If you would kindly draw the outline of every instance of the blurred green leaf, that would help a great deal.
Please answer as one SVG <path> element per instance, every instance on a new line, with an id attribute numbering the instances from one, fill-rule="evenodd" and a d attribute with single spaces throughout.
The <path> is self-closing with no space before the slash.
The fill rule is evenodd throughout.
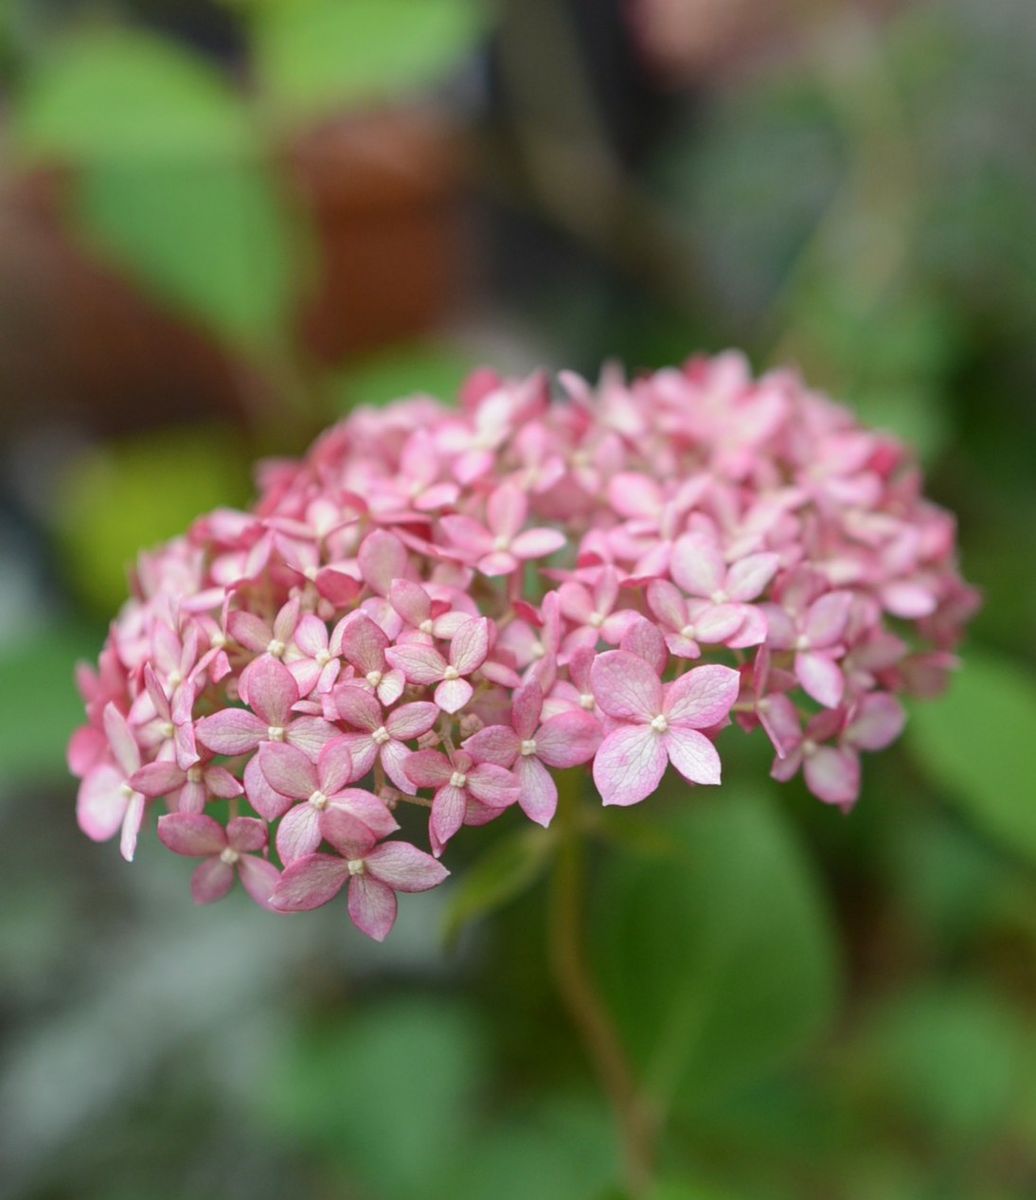
<path id="1" fill-rule="evenodd" d="M 945 697 L 916 707 L 908 727 L 914 751 L 931 776 L 983 831 L 1016 853 L 1036 861 L 1036 804 L 1033 799 L 1036 776 L 1036 742 L 1030 731 L 1036 730 L 1036 686 L 1030 674 L 993 655 L 972 649 L 964 657 L 964 664 Z"/>
<path id="2" fill-rule="evenodd" d="M 599 906 L 605 915 L 597 929 L 603 980 L 630 1043 L 645 1069 L 648 1086 L 665 1101 L 685 1088 L 684 1102 L 693 1109 L 733 1086 L 763 1076 L 825 1028 L 832 1013 L 836 992 L 835 951 L 823 901 L 798 848 L 774 808 L 761 799 L 725 791 L 715 799 L 681 788 L 682 806 L 666 825 L 683 846 L 683 862 L 626 858 L 611 865 L 602 883 Z"/>
<path id="3" fill-rule="evenodd" d="M 73 666 L 78 659 L 95 659 L 104 634 L 69 624 L 59 624 L 43 633 L 4 648 L 0 653 L 0 760 L 3 764 L 3 787 L 23 778 L 61 778 L 66 774 L 65 749 L 70 733 L 85 721 L 82 701 L 75 686 Z"/>
<path id="4" fill-rule="evenodd" d="M 1018 1016 L 995 994 L 970 987 L 942 985 L 895 996 L 871 1018 L 854 1050 L 850 1075 L 863 1096 L 872 1103 L 881 1120 L 900 1124 L 905 1120 L 952 1144 L 964 1138 L 979 1140 L 1005 1128 L 1020 1093 L 1020 1067 L 1025 1040 Z"/>
<path id="5" fill-rule="evenodd" d="M 127 595 L 129 571 L 140 549 L 181 533 L 200 513 L 221 505 L 239 504 L 248 494 L 248 476 L 241 449 L 228 432 L 204 427 L 187 431 L 167 430 L 91 450 L 70 464 L 61 485 L 54 518 L 65 571 L 78 595 L 105 619 L 117 610 Z"/>
<path id="6" fill-rule="evenodd" d="M 290 230 L 273 184 L 261 167 L 243 162 L 211 162 L 141 161 L 97 165 L 83 173 L 77 199 L 77 215 L 85 237 L 139 282 L 170 304 L 234 341 L 261 345 L 277 337 L 292 299 L 293 253 Z"/>
<path id="7" fill-rule="evenodd" d="M 290 0 L 286 3 L 269 1 L 256 5 L 255 51 L 259 78 L 272 107 L 293 118 L 309 118 L 339 106 L 381 100 L 428 86 L 448 71 L 472 46 L 483 22 L 478 5 L 470 0 Z"/>
<path id="8" fill-rule="evenodd" d="M 472 369 L 470 357 L 447 345 L 417 343 L 395 346 L 390 350 L 361 360 L 336 375 L 332 385 L 342 409 L 365 405 L 381 407 L 399 398 L 420 395 L 432 396 L 447 404 L 455 403 L 461 385 Z"/>
<path id="9" fill-rule="evenodd" d="M 470 920 L 487 915 L 516 897 L 530 887 L 543 872 L 555 843 L 549 832 L 538 829 L 523 829 L 497 841 L 488 851 L 466 870 L 452 890 L 444 921 L 444 937 L 453 941 Z"/>
<path id="10" fill-rule="evenodd" d="M 167 40 L 124 29 L 85 33 L 64 42 L 32 73 L 13 110 L 11 132 L 15 146 L 25 153 L 82 162 L 147 160 L 185 158 L 196 164 L 207 160 L 236 161 L 255 152 L 256 140 L 244 104 L 234 96 L 216 71 Z"/>
<path id="11" fill-rule="evenodd" d="M 308 1152 L 316 1150 L 334 1159 L 352 1180 L 363 1181 L 371 1196 L 404 1200 L 437 1193 L 437 1183 L 454 1170 L 458 1146 L 468 1137 L 484 1067 L 480 1031 L 470 1011 L 455 1004 L 421 998 L 390 1001 L 329 1026 L 325 1024 L 290 1045 L 263 1101 L 272 1127 Z"/>

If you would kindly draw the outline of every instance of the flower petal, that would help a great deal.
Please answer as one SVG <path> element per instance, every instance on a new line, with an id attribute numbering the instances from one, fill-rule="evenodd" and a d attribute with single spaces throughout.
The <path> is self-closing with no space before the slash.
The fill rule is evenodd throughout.
<path id="1" fill-rule="evenodd" d="M 295 806 L 283 817 L 277 829 L 276 840 L 277 853 L 286 866 L 299 859 L 313 853 L 320 844 L 322 837 L 319 823 L 321 814 L 312 804 L 303 803 Z"/>
<path id="2" fill-rule="evenodd" d="M 247 666 L 240 676 L 240 693 L 251 709 L 269 726 L 283 727 L 289 722 L 292 705 L 300 699 L 298 686 L 290 671 L 278 660 L 269 655 L 262 655 Z"/>
<path id="3" fill-rule="evenodd" d="M 666 769 L 668 758 L 660 737 L 647 725 L 621 726 L 614 730 L 604 739 L 594 759 L 593 777 L 604 804 L 631 805 L 639 802 L 655 791 Z"/>
<path id="4" fill-rule="evenodd" d="M 90 771 L 81 782 L 77 798 L 77 819 L 80 829 L 92 840 L 100 842 L 110 840 L 120 829 L 127 809 L 128 797 L 123 790 L 123 776 L 117 767 L 104 763 Z"/>
<path id="5" fill-rule="evenodd" d="M 385 939 L 395 923 L 398 904 L 395 893 L 387 884 L 366 875 L 355 875 L 350 879 L 348 897 L 348 909 L 351 920 L 358 929 L 379 943 Z"/>
<path id="6" fill-rule="evenodd" d="M 662 711 L 662 686 L 657 674 L 642 657 L 623 650 L 604 652 L 594 660 L 590 674 L 591 688 L 600 708 L 610 716 L 620 719 L 649 722 Z"/>
<path id="7" fill-rule="evenodd" d="M 206 747 L 216 753 L 231 756 L 247 753 L 255 749 L 266 735 L 268 726 L 257 716 L 243 709 L 232 708 L 223 710 L 211 716 L 201 718 L 196 724 L 196 733 L 199 741 Z"/>
<path id="8" fill-rule="evenodd" d="M 364 857 L 368 874 L 382 881 L 395 890 L 407 893 L 426 891 L 439 885 L 448 877 L 449 871 L 432 856 L 412 845 L 404 842 L 385 842 Z"/>
<path id="9" fill-rule="evenodd" d="M 158 823 L 158 836 L 165 846 L 177 854 L 195 857 L 218 856 L 228 844 L 227 832 L 217 821 L 207 815 L 186 813 L 176 813 L 160 816 Z"/>
<path id="10" fill-rule="evenodd" d="M 665 691 L 664 712 L 671 726 L 678 725 L 694 729 L 707 728 L 724 722 L 737 698 L 740 687 L 740 675 L 735 669 L 716 664 L 711 664 L 691 669 L 666 687 Z"/>
<path id="11" fill-rule="evenodd" d="M 349 878 L 348 864 L 341 857 L 325 854 L 312 854 L 299 859 L 284 870 L 270 898 L 273 909 L 286 912 L 312 910 L 327 903 L 336 896 Z"/>
<path id="12" fill-rule="evenodd" d="M 218 857 L 209 857 L 199 864 L 192 875 L 191 884 L 192 897 L 197 904 L 206 904 L 220 900 L 230 891 L 234 880 L 234 869 Z"/>
<path id="13" fill-rule="evenodd" d="M 455 679 L 442 681 L 437 687 L 434 694 L 435 702 L 442 711 L 451 714 L 456 713 L 465 706 L 472 697 L 474 689 L 465 679 Z"/>
<path id="14" fill-rule="evenodd" d="M 273 863 L 248 853 L 238 861 L 239 876 L 244 889 L 254 901 L 262 907 L 277 912 L 271 902 L 271 898 L 281 878 L 281 874 Z"/>
<path id="15" fill-rule="evenodd" d="M 844 676 L 835 662 L 824 653 L 800 652 L 795 657 L 795 675 L 801 685 L 810 697 L 826 707 L 833 708 L 840 704 L 844 690 Z"/>
<path id="16" fill-rule="evenodd" d="M 603 732 L 599 721 L 591 714 L 583 710 L 574 710 L 549 718 L 536 733 L 536 756 L 551 768 L 568 768 L 582 764 L 590 760 L 601 743 Z"/>
<path id="17" fill-rule="evenodd" d="M 679 538 L 674 544 L 670 564 L 670 573 L 674 581 L 688 594 L 707 598 L 722 590 L 725 582 L 726 570 L 722 555 L 714 539 L 698 533 L 690 533 Z"/>
<path id="18" fill-rule="evenodd" d="M 721 781 L 721 765 L 719 756 L 712 742 L 703 734 L 692 728 L 680 726 L 672 726 L 663 738 L 670 760 L 679 772 L 692 783 L 717 786 Z"/>
<path id="19" fill-rule="evenodd" d="M 307 800 L 319 787 L 317 768 L 302 751 L 285 743 L 265 742 L 260 746 L 258 756 L 263 775 L 274 790 L 295 800 Z"/>
<path id="20" fill-rule="evenodd" d="M 449 658 L 452 666 L 463 675 L 469 674 L 482 664 L 487 656 L 489 643 L 489 621 L 485 618 L 473 618 L 466 621 L 458 628 L 451 641 Z"/>
<path id="21" fill-rule="evenodd" d="M 519 759 L 514 768 L 514 773 L 519 785 L 518 802 L 523 811 L 531 820 L 544 827 L 549 825 L 556 812 L 558 797 L 556 782 L 551 774 L 538 758 L 531 756 L 524 756 Z"/>

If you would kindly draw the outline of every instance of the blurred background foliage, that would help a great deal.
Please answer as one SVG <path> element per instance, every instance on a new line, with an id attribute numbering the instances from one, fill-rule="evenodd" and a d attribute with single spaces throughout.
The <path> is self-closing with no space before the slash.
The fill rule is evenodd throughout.
<path id="1" fill-rule="evenodd" d="M 1036 561 L 1036 404 L 1036 10 L 1029 0 L 769 3 L 704 0 L 108 0 L 1 0 L 0 393 L 5 426 L 0 459 L 0 1022 L 0 1193 L 22 1200 L 337 1197 L 365 1200 L 612 1200 L 619 1195 L 611 1123 L 545 971 L 548 837 L 503 822 L 479 860 L 461 837 L 450 887 L 406 906 L 387 947 L 364 945 L 333 907 L 302 920 L 272 921 L 237 896 L 208 911 L 190 905 L 183 866 L 147 843 L 134 870 L 77 835 L 62 748 L 79 714 L 70 665 L 95 654 L 136 550 L 178 531 L 202 508 L 247 502 L 253 458 L 298 452 L 324 423 L 355 405 L 422 390 L 449 397 L 472 364 L 571 366 L 590 372 L 612 355 L 639 369 L 737 343 L 761 366 L 784 361 L 918 447 L 934 495 L 960 513 L 966 572 L 987 595 L 951 694 L 913 712 L 904 744 L 869 764 L 864 800 L 848 820 L 792 787 L 768 788 L 763 747 L 731 737 L 729 780 L 717 796 L 665 795 L 643 813 L 606 813 L 594 833 L 591 958 L 667 1130 L 656 1200 L 1016 1200 L 1036 1194 Z"/>

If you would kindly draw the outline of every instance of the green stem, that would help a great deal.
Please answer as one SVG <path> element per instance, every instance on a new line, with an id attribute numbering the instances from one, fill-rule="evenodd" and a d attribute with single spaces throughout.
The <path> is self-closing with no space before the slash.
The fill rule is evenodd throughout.
<path id="1" fill-rule="evenodd" d="M 559 778 L 559 806 L 556 820 L 559 837 L 549 916 L 550 961 L 557 988 L 612 1107 L 622 1147 L 626 1184 L 631 1200 L 639 1200 L 647 1195 L 652 1184 L 655 1135 L 654 1123 L 640 1095 L 632 1068 L 612 1019 L 596 987 L 587 963 L 583 932 L 584 858 L 583 830 L 580 823 L 579 803 L 582 780 L 580 773 L 573 772 Z"/>

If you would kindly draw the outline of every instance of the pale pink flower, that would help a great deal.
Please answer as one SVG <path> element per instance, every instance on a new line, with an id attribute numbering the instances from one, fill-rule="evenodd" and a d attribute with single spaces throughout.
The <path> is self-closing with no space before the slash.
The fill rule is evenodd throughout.
<path id="1" fill-rule="evenodd" d="M 441 884 L 450 873 L 436 859 L 408 843 L 390 842 L 379 845 L 353 841 L 349 830 L 343 837 L 329 820 L 326 837 L 342 855 L 312 854 L 297 860 L 284 871 L 272 896 L 272 906 L 282 912 L 294 912 L 314 909 L 330 902 L 348 882 L 348 912 L 356 927 L 376 941 L 383 941 L 395 923 L 398 905 L 396 892 L 413 893 L 429 890 Z"/>
<path id="2" fill-rule="evenodd" d="M 402 694 L 405 684 L 405 676 L 395 663 L 389 663 L 386 653 L 390 646 L 389 638 L 377 623 L 364 612 L 358 611 L 346 618 L 339 633 L 340 653 L 356 671 L 358 682 L 374 691 L 381 702 L 386 705 L 394 703 Z"/>
<path id="3" fill-rule="evenodd" d="M 141 767 L 140 752 L 133 733 L 125 718 L 110 701 L 104 709 L 103 724 L 108 745 L 114 762 L 107 759 L 99 760 L 82 779 L 77 798 L 77 815 L 79 826 L 87 836 L 96 841 L 107 841 L 121 830 L 120 850 L 126 861 L 132 861 L 144 813 L 145 797 L 129 781 Z"/>
<path id="4" fill-rule="evenodd" d="M 544 528 L 523 529 L 528 513 L 527 495 L 514 485 L 506 484 L 491 492 L 486 504 L 487 526 L 470 517 L 458 514 L 441 518 L 442 529 L 462 559 L 487 576 L 507 575 L 517 570 L 522 561 L 546 557 L 565 545 L 565 535 L 556 529 Z"/>
<path id="5" fill-rule="evenodd" d="M 688 594 L 707 602 L 711 607 L 697 612 L 695 620 L 701 622 L 710 618 L 720 621 L 736 614 L 742 618 L 737 632 L 722 639 L 729 647 L 742 648 L 761 644 L 766 638 L 766 623 L 760 610 L 750 603 L 758 598 L 773 578 L 779 566 L 779 557 L 772 553 L 751 554 L 727 566 L 719 546 L 715 540 L 700 533 L 690 533 L 676 540 L 670 563 L 670 573 L 674 582 Z"/>
<path id="6" fill-rule="evenodd" d="M 149 799 L 168 797 L 173 811 L 183 813 L 201 813 L 209 799 L 229 799 L 242 795 L 244 790 L 240 782 L 224 767 L 211 763 L 196 763 L 184 770 L 173 760 L 156 760 L 141 767 L 129 780 L 130 785 Z"/>
<path id="7" fill-rule="evenodd" d="M 689 782 L 714 785 L 720 782 L 720 759 L 711 741 L 700 731 L 722 724 L 738 696 L 739 680 L 738 672 L 720 665 L 697 666 L 664 687 L 656 671 L 643 658 L 622 649 L 601 654 L 594 662 L 591 677 L 594 694 L 601 709 L 618 724 L 602 741 L 594 760 L 593 776 L 605 804 L 633 805 L 655 791 L 670 761 Z"/>
<path id="8" fill-rule="evenodd" d="M 445 713 L 453 714 L 465 706 L 473 695 L 473 688 L 466 678 L 481 666 L 487 657 L 489 646 L 489 622 L 484 618 L 470 618 L 460 625 L 451 640 L 448 660 L 431 645 L 416 643 L 405 643 L 390 647 L 386 652 L 386 657 L 393 667 L 401 671 L 409 683 L 426 686 L 435 684 L 434 701 Z"/>
<path id="9" fill-rule="evenodd" d="M 274 865 L 261 856 L 267 844 L 266 828 L 261 821 L 245 817 L 231 819 L 226 829 L 211 817 L 198 813 L 179 812 L 163 815 L 158 822 L 158 837 L 173 853 L 205 860 L 195 869 L 191 882 L 192 895 L 198 904 L 207 904 L 221 899 L 230 891 L 236 874 L 247 892 L 256 903 L 265 908 L 271 907 L 270 898 L 281 875 Z"/>
<path id="10" fill-rule="evenodd" d="M 845 652 L 841 642 L 849 619 L 853 598 L 849 591 L 834 591 L 822 595 L 801 612 L 791 613 L 775 605 L 765 606 L 769 631 L 766 639 L 772 649 L 794 651 L 794 671 L 797 679 L 808 695 L 825 707 L 834 708 L 840 705 L 844 691 L 844 677 L 837 662 Z"/>
<path id="11" fill-rule="evenodd" d="M 404 771 L 405 762 L 411 751 L 405 744 L 424 735 L 433 727 L 441 711 L 435 704 L 421 701 L 405 704 L 385 714 L 375 697 L 353 684 L 344 684 L 335 690 L 334 699 L 338 714 L 348 727 L 359 732 L 345 734 L 344 740 L 352 757 L 357 778 L 366 775 L 378 760 L 397 789 L 409 795 L 417 790 Z"/>
<path id="12" fill-rule="evenodd" d="M 519 784 L 511 772 L 491 762 L 476 763 L 472 755 L 464 750 L 455 753 L 451 759 L 439 751 L 429 749 L 417 751 L 409 756 L 404 765 L 405 773 L 417 788 L 435 788 L 429 826 L 432 847 L 436 857 L 440 856 L 446 844 L 464 824 L 471 799 L 492 810 L 501 810 L 516 802 L 519 794 Z"/>
<path id="13" fill-rule="evenodd" d="M 549 768 L 560 769 L 575 767 L 591 759 L 602 739 L 601 725 L 591 714 L 581 709 L 574 709 L 541 721 L 544 699 L 540 685 L 534 681 L 520 688 L 514 695 L 510 725 L 488 725 L 463 743 L 464 747 L 477 762 L 490 762 L 513 771 L 519 787 L 518 803 L 529 818 L 544 826 L 549 825 L 556 811 L 558 795 L 556 784 Z"/>
<path id="14" fill-rule="evenodd" d="M 613 646 L 618 644 L 629 623 L 639 615 L 631 609 L 615 609 L 619 595 L 619 577 L 613 566 L 601 567 L 591 588 L 576 580 L 563 582 L 558 590 L 561 614 L 571 623 L 575 625 L 564 641 L 562 652 L 568 655 L 581 646 L 595 647 L 600 639 Z"/>

